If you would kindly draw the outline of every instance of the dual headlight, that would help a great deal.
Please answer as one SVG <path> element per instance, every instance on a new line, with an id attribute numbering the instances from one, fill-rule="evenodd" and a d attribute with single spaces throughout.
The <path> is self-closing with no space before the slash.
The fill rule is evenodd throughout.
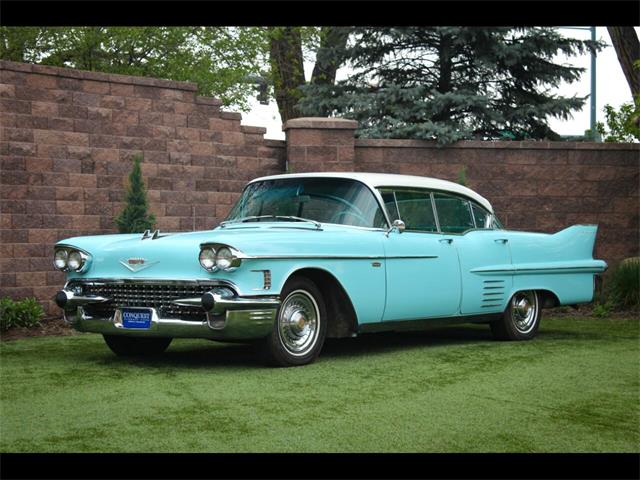
<path id="1" fill-rule="evenodd" d="M 218 247 L 217 249 L 212 246 L 205 246 L 200 250 L 199 260 L 202 267 L 206 270 L 212 272 L 219 270 L 228 271 L 236 270 L 234 269 L 241 265 L 241 260 L 237 252 L 230 248 L 225 246 Z"/>
<path id="2" fill-rule="evenodd" d="M 81 272 L 85 271 L 88 266 L 90 258 L 88 254 L 80 250 L 70 247 L 60 247 L 55 249 L 54 258 L 54 266 L 61 271 L 70 271 Z"/>

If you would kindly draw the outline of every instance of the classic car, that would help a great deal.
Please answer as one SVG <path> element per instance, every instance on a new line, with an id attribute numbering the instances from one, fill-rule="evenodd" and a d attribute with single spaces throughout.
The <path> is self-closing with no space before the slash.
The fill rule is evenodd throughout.
<path id="1" fill-rule="evenodd" d="M 542 308 L 591 302 L 605 261 L 593 259 L 597 225 L 575 225 L 553 234 L 504 230 L 489 201 L 467 187 L 444 180 L 414 176 L 366 173 L 305 173 L 262 177 L 249 182 L 226 219 L 212 230 L 181 233 L 145 233 L 76 237 L 61 241 L 54 246 L 54 266 L 67 273 L 67 282 L 54 298 L 68 323 L 79 331 L 100 333 L 116 355 L 161 354 L 176 337 L 255 343 L 273 365 L 285 366 L 304 365 L 317 358 L 326 337 L 347 337 L 374 331 L 417 329 L 443 321 L 487 323 L 498 340 L 529 340 L 537 334 Z"/>

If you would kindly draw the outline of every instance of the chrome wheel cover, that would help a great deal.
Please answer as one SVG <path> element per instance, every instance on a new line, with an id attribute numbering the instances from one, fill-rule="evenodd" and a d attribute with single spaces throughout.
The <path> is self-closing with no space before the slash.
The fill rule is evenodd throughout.
<path id="1" fill-rule="evenodd" d="M 302 356 L 306 354 L 313 348 L 317 341 L 318 337 L 320 322 L 320 315 L 318 306 L 315 300 L 311 294 L 304 290 L 295 290 L 286 297 L 281 306 L 278 317 L 278 330 L 281 343 L 288 353 L 295 356 Z"/>
<path id="2" fill-rule="evenodd" d="M 534 291 L 524 291 L 515 293 L 511 301 L 511 318 L 514 326 L 518 332 L 524 334 L 528 333 L 534 328 L 538 310 L 538 302 L 537 297 Z"/>

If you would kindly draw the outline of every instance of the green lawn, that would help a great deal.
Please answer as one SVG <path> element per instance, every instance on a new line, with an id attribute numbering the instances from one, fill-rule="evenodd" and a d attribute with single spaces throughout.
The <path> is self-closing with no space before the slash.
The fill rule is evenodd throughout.
<path id="1" fill-rule="evenodd" d="M 249 346 L 177 339 L 162 357 L 145 361 L 115 358 L 98 334 L 32 338 L 0 343 L 0 452 L 241 452 L 390 451 L 444 452 L 638 452 L 640 448 L 640 329 L 637 319 L 544 318 L 538 338 L 530 342 L 495 342 L 486 326 L 459 326 L 414 333 L 367 334 L 355 339 L 329 340 L 318 362 L 301 368 L 277 369 L 262 367 Z"/>

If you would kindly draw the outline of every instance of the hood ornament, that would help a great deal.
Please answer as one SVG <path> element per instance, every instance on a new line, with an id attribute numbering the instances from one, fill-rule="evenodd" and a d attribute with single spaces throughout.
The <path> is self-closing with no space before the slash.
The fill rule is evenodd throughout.
<path id="1" fill-rule="evenodd" d="M 132 257 L 134 258 L 124 259 L 120 260 L 119 263 L 131 271 L 135 273 L 159 263 L 159 261 L 151 262 L 147 262 L 147 260 L 143 258 L 137 257 Z"/>
<path id="2" fill-rule="evenodd" d="M 152 234 L 149 229 L 145 230 L 140 240 L 144 240 L 150 238 L 153 240 L 164 237 L 171 234 L 161 234 L 159 229 L 156 229 L 153 233 Z"/>

